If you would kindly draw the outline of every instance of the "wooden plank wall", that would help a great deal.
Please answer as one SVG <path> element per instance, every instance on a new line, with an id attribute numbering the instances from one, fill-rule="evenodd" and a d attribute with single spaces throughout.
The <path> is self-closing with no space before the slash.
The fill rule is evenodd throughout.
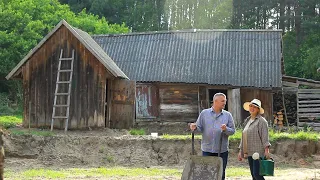
<path id="1" fill-rule="evenodd" d="M 193 122 L 197 120 L 199 108 L 198 110 L 198 85 L 160 85 L 159 88 L 160 110 L 160 117 L 162 121 L 181 122 Z"/>
<path id="2" fill-rule="evenodd" d="M 297 95 L 298 104 L 297 102 L 298 118 L 298 126 L 302 127 L 306 124 L 315 128 L 320 131 L 320 89 L 299 89 Z"/>
<path id="3" fill-rule="evenodd" d="M 24 126 L 28 128 L 29 122 L 29 101 L 31 102 L 30 115 L 31 119 L 30 120 L 31 127 L 37 127 L 50 126 L 51 120 L 54 95 L 60 50 L 64 49 L 63 57 L 71 57 L 72 49 L 75 49 L 75 57 L 71 97 L 69 129 L 79 129 L 89 127 L 103 127 L 105 123 L 105 110 L 104 106 L 105 102 L 106 86 L 106 79 L 113 78 L 106 69 L 72 34 L 68 29 L 63 26 L 55 32 L 43 45 L 25 64 L 22 68 L 23 78 L 24 100 Z M 54 124 L 55 128 L 64 128 L 64 121 L 56 120 Z M 59 102 L 63 103 L 66 100 L 60 99 Z"/>
<path id="4" fill-rule="evenodd" d="M 273 99 L 272 92 L 268 90 L 252 89 L 242 88 L 240 89 L 241 101 L 241 106 L 246 102 L 250 102 L 251 100 L 255 98 L 260 100 L 262 103 L 262 107 L 264 108 L 265 112 L 263 115 L 266 119 L 267 121 L 271 123 L 273 119 L 273 109 L 272 107 L 273 103 Z M 250 114 L 241 107 L 242 111 L 242 123 L 245 118 L 250 115 Z"/>

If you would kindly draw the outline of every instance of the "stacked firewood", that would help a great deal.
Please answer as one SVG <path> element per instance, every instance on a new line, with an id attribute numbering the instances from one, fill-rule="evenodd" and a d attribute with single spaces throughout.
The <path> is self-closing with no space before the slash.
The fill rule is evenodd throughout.
<path id="1" fill-rule="evenodd" d="M 282 129 L 284 124 L 284 120 L 283 109 L 281 109 L 281 110 L 275 113 L 274 113 L 273 117 L 274 115 L 274 126 L 281 130 Z"/>
<path id="2" fill-rule="evenodd" d="M 287 118 L 288 118 L 289 125 L 295 125 L 297 117 L 297 106 L 296 95 L 294 94 L 284 94 L 285 105 Z M 273 97 L 273 110 L 275 114 L 281 111 L 284 119 L 283 121 L 284 125 L 286 125 L 285 122 L 286 121 L 285 117 L 284 113 L 285 114 L 283 109 L 284 109 L 283 105 L 282 94 L 280 91 L 279 93 L 275 93 Z"/>

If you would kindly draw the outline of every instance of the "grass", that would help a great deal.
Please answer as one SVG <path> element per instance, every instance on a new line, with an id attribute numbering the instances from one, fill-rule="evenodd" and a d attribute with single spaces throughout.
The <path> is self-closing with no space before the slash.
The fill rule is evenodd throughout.
<path id="1" fill-rule="evenodd" d="M 56 134 L 50 131 L 46 131 L 34 130 L 30 130 L 30 131 L 26 129 L 16 130 L 18 129 L 9 129 L 9 132 L 13 135 L 28 135 L 43 136 L 53 136 Z"/>
<path id="2" fill-rule="evenodd" d="M 316 141 L 320 140 L 320 133 L 318 132 L 314 132 L 309 130 L 305 131 L 302 130 L 297 132 L 292 131 L 284 132 L 277 132 L 270 128 L 269 133 L 270 141 L 273 142 L 280 140 L 290 139 L 295 140 L 307 140 Z M 0 116 L 0 126 L 4 127 L 6 129 L 12 128 L 18 126 L 16 125 L 22 124 L 22 116 Z M 48 136 L 52 136 L 55 134 L 54 133 L 47 131 L 40 131 L 34 130 L 30 131 L 18 130 L 10 130 L 11 133 L 15 135 L 27 135 Z M 190 139 L 192 135 L 172 135 L 166 134 L 162 136 L 160 136 L 164 139 Z M 235 134 L 231 136 L 230 137 L 230 141 L 238 141 L 240 140 L 242 135 L 242 131 L 241 130 L 237 130 Z M 132 129 L 128 132 L 132 135 L 144 135 L 146 134 L 144 129 Z M 201 139 L 201 135 L 197 134 L 196 136 L 195 134 L 195 139 Z"/>
<path id="3" fill-rule="evenodd" d="M 100 168 L 94 168 L 82 169 L 78 168 L 68 169 L 55 170 L 45 169 L 34 169 L 18 172 L 12 172 L 8 171 L 4 174 L 6 178 L 12 178 L 19 179 L 17 178 L 26 179 L 44 178 L 53 179 L 68 179 L 78 177 L 120 177 L 131 177 L 146 176 L 150 177 L 155 176 L 176 176 L 180 178 L 182 171 L 178 169 L 146 168 L 134 168 L 116 167 L 108 168 L 102 167 Z"/>
<path id="4" fill-rule="evenodd" d="M 183 169 L 181 168 L 175 168 L 171 169 L 165 168 L 141 168 L 119 167 L 113 167 L 109 168 L 103 167 L 98 168 L 76 168 L 55 170 L 47 169 L 33 169 L 22 171 L 14 172 L 9 170 L 5 171 L 5 178 L 16 179 L 53 179 L 72 179 L 95 178 L 110 178 L 114 177 L 119 178 L 127 178 L 142 177 L 145 179 L 157 179 L 163 177 L 174 177 L 174 179 L 180 179 Z M 226 173 L 226 177 L 251 177 L 249 167 L 248 165 L 243 167 L 233 166 L 227 166 Z M 275 167 L 275 176 L 280 176 L 284 177 L 288 174 L 292 173 L 292 170 L 299 170 L 295 168 L 294 169 L 286 167 Z M 314 172 L 313 168 L 308 170 L 303 173 L 310 172 Z"/>
<path id="5" fill-rule="evenodd" d="M 132 135 L 145 135 L 146 134 L 144 129 L 132 129 L 128 132 Z"/>
<path id="6" fill-rule="evenodd" d="M 0 126 L 6 129 L 13 128 L 11 127 L 15 127 L 17 126 L 15 125 L 22 124 L 22 118 L 17 117 L 13 116 L 0 116 Z"/>
<path id="7" fill-rule="evenodd" d="M 320 134 L 319 132 L 307 131 L 302 131 L 287 133 L 289 132 L 277 132 L 270 129 L 269 132 L 270 141 L 273 142 L 281 140 L 289 139 L 296 140 L 305 140 L 316 141 L 320 140 Z M 173 135 L 165 134 L 162 136 L 160 136 L 164 139 L 179 139 L 183 140 L 187 139 L 191 139 L 191 135 Z M 229 137 L 229 140 L 232 141 L 240 141 L 242 134 L 242 130 L 237 130 L 235 134 Z M 195 134 L 195 139 L 200 139 L 202 138 L 201 135 L 197 134 L 196 136 Z"/>
<path id="8" fill-rule="evenodd" d="M 242 176 L 240 177 L 248 176 L 246 177 L 250 176 L 250 173 L 249 166 L 247 167 L 240 167 L 228 166 L 226 169 L 226 176 L 229 177 L 239 177 Z"/>

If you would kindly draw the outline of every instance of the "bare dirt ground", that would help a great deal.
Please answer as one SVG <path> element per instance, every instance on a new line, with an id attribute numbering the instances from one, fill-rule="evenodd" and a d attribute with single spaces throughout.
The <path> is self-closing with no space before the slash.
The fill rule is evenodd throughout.
<path id="1" fill-rule="evenodd" d="M 190 140 L 175 140 L 165 141 L 149 136 L 130 136 L 127 130 L 122 130 L 100 129 L 102 130 L 76 131 L 70 131 L 66 133 L 63 131 L 55 131 L 56 135 L 52 137 L 26 136 L 9 136 L 5 137 L 5 145 L 7 156 L 5 162 L 5 171 L 17 172 L 26 170 L 43 168 L 55 170 L 73 168 L 82 168 L 109 167 L 116 166 L 150 168 L 148 167 L 173 168 L 178 169 L 182 172 L 185 161 L 190 155 Z M 316 158 L 308 157 L 299 157 L 299 153 L 288 156 L 288 152 L 292 153 L 291 145 L 286 145 L 289 143 L 282 143 L 279 148 L 278 152 L 286 152 L 285 156 L 274 154 L 273 157 L 276 163 L 276 167 L 281 167 L 275 170 L 275 177 L 265 177 L 271 180 L 280 179 L 287 180 L 320 179 L 320 166 L 318 166 L 320 161 L 319 154 Z M 85 177 L 80 175 L 67 179 L 100 180 L 104 179 L 125 180 L 157 179 L 172 180 L 176 180 L 181 178 L 176 176 L 157 176 L 147 177 L 143 176 L 133 177 L 93 177 Z M 231 149 L 230 151 L 228 167 L 248 167 L 246 162 L 238 162 L 236 159 L 236 152 Z M 235 179 L 251 179 L 249 176 L 247 177 L 237 177 L 227 178 L 228 180 Z M 200 149 L 199 144 L 196 144 L 196 149 Z M 307 151 L 309 147 L 303 147 Z"/>

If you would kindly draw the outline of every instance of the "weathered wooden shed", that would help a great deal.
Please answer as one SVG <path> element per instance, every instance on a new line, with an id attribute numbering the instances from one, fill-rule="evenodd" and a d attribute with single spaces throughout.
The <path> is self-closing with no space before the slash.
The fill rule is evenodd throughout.
<path id="1" fill-rule="evenodd" d="M 65 118 L 67 110 L 61 106 L 69 106 L 69 114 L 68 129 L 80 129 L 92 127 L 128 128 L 132 126 L 134 115 L 135 82 L 129 81 L 127 76 L 122 71 L 98 44 L 93 40 L 89 34 L 68 24 L 66 21 L 62 20 L 39 44 L 32 49 L 6 77 L 7 79 L 14 78 L 22 79 L 24 94 L 24 106 L 23 125 L 26 127 L 42 127 L 51 125 L 53 110 L 55 95 L 56 97 L 55 119 L 53 126 L 56 128 L 65 128 Z M 67 91 L 70 84 L 70 92 L 65 92 Z M 68 105 L 67 95 L 70 99 Z M 55 90 L 59 83 L 59 89 Z M 60 77 L 57 81 L 58 73 Z M 70 63 L 71 58 L 73 63 Z"/>
<path id="2" fill-rule="evenodd" d="M 315 130 L 320 131 L 320 81 L 314 81 L 316 80 L 295 77 L 289 76 L 283 76 L 283 92 L 286 94 L 294 94 L 296 98 L 295 105 L 296 111 L 296 125 L 301 128 L 305 126 L 311 127 Z"/>
<path id="3" fill-rule="evenodd" d="M 190 122 L 195 121 L 200 111 L 211 106 L 210 102 L 215 92 L 222 92 L 227 95 L 228 101 L 226 109 L 232 113 L 236 122 L 239 123 L 249 114 L 241 108 L 244 102 L 257 98 L 262 101 L 265 112 L 265 117 L 269 120 L 273 120 L 273 91 L 281 89 L 283 72 L 282 41 L 281 30 L 192 30 L 188 31 L 174 31 L 124 34 L 120 35 L 96 35 L 92 37 L 115 62 L 131 80 L 136 81 L 136 122 L 146 121 Z"/>

